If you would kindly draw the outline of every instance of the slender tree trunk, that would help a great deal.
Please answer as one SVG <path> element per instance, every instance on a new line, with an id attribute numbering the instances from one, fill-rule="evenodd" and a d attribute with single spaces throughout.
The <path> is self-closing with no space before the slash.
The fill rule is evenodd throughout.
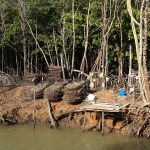
<path id="1" fill-rule="evenodd" d="M 32 74 L 33 72 L 33 55 L 31 55 L 31 61 L 30 64 L 31 62 L 30 68 Z M 35 64 L 34 63 L 34 65 L 35 65 Z"/>
<path id="2" fill-rule="evenodd" d="M 132 29 L 134 37 L 136 49 L 136 51 L 138 62 L 138 73 L 140 88 L 141 94 L 143 101 L 145 104 L 149 101 L 149 97 L 147 92 L 148 92 L 146 88 L 146 84 L 149 84 L 147 83 L 146 83 L 144 79 L 145 79 L 145 78 L 144 74 L 145 75 L 142 63 L 141 60 L 142 62 L 142 48 L 143 32 L 142 25 L 143 25 L 142 21 L 142 17 L 144 2 L 144 0 L 142 2 L 140 14 L 140 23 L 137 22 L 133 16 L 132 12 L 131 1 L 132 0 L 127 0 L 127 6 L 129 14 L 131 18 Z M 140 45 L 139 45 L 136 31 L 135 24 L 135 22 L 138 26 L 139 24 L 140 34 Z"/>
<path id="3" fill-rule="evenodd" d="M 103 32 L 102 37 L 103 35 L 102 42 L 102 67 L 101 71 L 103 74 L 104 76 L 105 74 L 105 70 L 106 56 L 107 58 L 106 53 L 107 39 L 106 31 L 107 29 L 107 23 L 106 19 L 107 13 L 107 1 L 104 1 L 103 10 L 102 9 L 103 13 Z M 103 75 L 102 80 L 102 87 L 104 91 L 105 89 L 105 79 Z"/>
<path id="4" fill-rule="evenodd" d="M 59 66 L 60 66 L 59 61 L 58 55 L 58 51 L 56 39 L 55 33 L 55 29 L 53 27 L 53 38 L 55 47 L 56 59 L 56 63 L 57 61 L 56 65 Z"/>
<path id="5" fill-rule="evenodd" d="M 144 75 L 145 79 L 144 77 L 145 83 L 148 83 L 148 79 L 147 64 L 146 66 L 147 62 L 147 47 L 148 49 L 147 44 L 148 40 L 147 42 L 148 28 L 148 23 L 149 15 L 148 11 L 149 5 L 148 6 L 149 2 L 148 0 L 145 0 L 145 16 L 143 20 L 143 36 L 141 38 L 143 37 L 143 42 L 142 46 L 143 50 L 143 69 L 145 74 Z M 146 86 L 146 90 L 149 91 L 149 84 L 144 85 Z"/>
<path id="6" fill-rule="evenodd" d="M 86 24 L 85 39 L 85 45 L 84 52 L 82 60 L 80 67 L 80 71 L 83 71 L 84 73 L 85 65 L 86 63 L 86 68 L 88 68 L 87 59 L 86 57 L 88 46 L 89 30 L 89 18 L 91 6 L 91 0 L 89 0 L 88 10 L 86 20 Z"/>
<path id="7" fill-rule="evenodd" d="M 107 61 L 106 58 L 107 60 L 106 52 L 108 47 L 107 42 L 108 44 L 109 33 L 112 27 L 114 20 L 116 17 L 116 13 L 118 0 L 114 1 L 112 1 L 110 0 L 109 3 L 110 3 L 109 18 L 107 17 L 108 11 L 107 13 L 108 9 L 107 11 L 108 7 L 107 9 L 108 2 L 107 1 L 104 1 L 104 3 L 102 9 L 103 20 L 102 35 L 102 40 L 100 41 L 101 45 L 101 50 L 99 50 L 98 55 L 96 59 L 92 68 L 92 71 L 95 71 L 98 65 L 99 67 L 100 65 L 99 70 L 104 73 L 105 73 L 107 69 L 106 68 L 104 69 L 105 66 L 108 67 Z M 112 7 L 112 3 L 111 5 L 112 2 L 114 7 Z M 113 11 L 113 15 L 112 14 L 112 9 Z M 113 17 L 112 19 L 112 15 Z"/>
<path id="8" fill-rule="evenodd" d="M 30 25 L 28 21 L 26 20 L 27 23 L 33 38 L 34 38 L 35 41 L 38 47 L 42 53 L 46 63 L 49 68 L 49 64 L 44 52 L 40 46 L 37 40 L 37 39 L 34 34 Z"/>
<path id="9" fill-rule="evenodd" d="M 26 25 L 25 16 L 26 18 L 25 13 L 25 8 L 26 10 L 25 6 L 25 2 L 20 0 L 18 0 L 18 8 L 21 18 L 20 22 L 21 22 L 22 33 L 23 41 L 23 47 L 24 61 L 23 59 L 24 63 L 24 75 L 27 74 L 27 53 L 26 38 Z"/>
<path id="10" fill-rule="evenodd" d="M 38 55 L 36 52 L 35 57 L 35 73 L 39 72 L 38 71 L 37 67 L 38 69 L 38 63 L 37 56 L 38 58 L 37 54 Z M 38 35 L 37 24 L 37 15 L 36 17 L 36 22 L 35 27 L 36 30 L 35 33 L 36 31 L 35 36 L 36 40 Z M 35 42 L 36 48 L 37 50 L 38 47 L 37 42 Z"/>
<path id="11" fill-rule="evenodd" d="M 68 70 L 68 63 L 66 49 L 66 43 L 65 36 L 66 24 L 65 26 L 66 22 L 64 15 L 65 17 L 65 13 L 64 6 L 63 7 L 63 26 L 61 31 L 62 39 L 62 44 L 64 56 L 64 63 L 65 61 L 64 65 Z M 64 3 L 63 1 L 63 5 L 65 5 Z"/>
<path id="12" fill-rule="evenodd" d="M 75 45 L 76 39 L 75 35 L 76 37 L 75 32 L 75 17 L 74 4 L 74 0 L 72 0 L 72 19 L 73 33 L 73 45 L 72 49 L 73 47 L 72 52 L 72 61 L 71 70 L 71 74 L 72 74 L 74 67 L 75 51 Z"/>
<path id="13" fill-rule="evenodd" d="M 1 24 L 2 32 L 1 45 L 2 56 L 1 61 L 1 66 L 2 74 L 3 76 L 4 68 L 4 51 L 3 42 L 5 35 L 5 8 L 7 4 L 4 2 L 6 1 L 2 2 L 0 9 L 1 9 L 0 12 L 1 17 L 0 15 L 1 19 Z"/>
<path id="14" fill-rule="evenodd" d="M 28 53 L 27 58 L 27 72 L 30 72 L 31 71 L 30 68 L 31 63 L 30 62 L 31 57 L 30 56 L 30 44 L 28 42 L 28 48 L 27 55 Z"/>
<path id="15" fill-rule="evenodd" d="M 119 73 L 118 71 L 119 75 L 118 73 L 119 77 L 123 75 L 123 63 L 122 58 L 123 44 L 123 36 L 122 31 L 123 33 L 122 28 L 122 18 L 120 18 L 118 17 L 119 24 L 120 34 L 120 49 L 118 58 L 119 62 L 118 60 L 119 66 Z"/>
<path id="16" fill-rule="evenodd" d="M 62 74 L 64 82 L 65 80 L 65 74 L 64 69 L 63 58 L 63 54 L 61 52 L 60 56 L 61 62 Z"/>
<path id="17" fill-rule="evenodd" d="M 129 67 L 128 80 L 128 84 L 130 88 L 131 85 L 131 78 L 132 64 L 132 46 L 130 44 L 129 49 Z"/>
<path id="18" fill-rule="evenodd" d="M 16 60 L 15 58 L 16 64 L 16 75 L 18 78 L 19 72 L 19 66 L 18 57 L 16 51 L 15 52 L 15 56 Z"/>

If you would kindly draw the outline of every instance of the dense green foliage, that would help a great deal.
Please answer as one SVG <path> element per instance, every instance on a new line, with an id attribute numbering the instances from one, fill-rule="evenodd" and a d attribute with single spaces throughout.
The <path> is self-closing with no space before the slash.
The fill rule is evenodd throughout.
<path id="1" fill-rule="evenodd" d="M 73 46 L 73 33 L 72 10 L 72 0 L 0 0 L 0 5 L 0 70 L 13 74 L 22 75 L 24 72 L 23 65 L 24 67 L 24 59 L 25 51 L 23 51 L 23 44 L 26 49 L 26 60 L 27 58 L 26 67 L 28 72 L 47 72 L 47 65 L 41 49 L 42 49 L 49 64 L 60 65 L 60 53 L 66 54 L 66 61 L 68 64 L 68 69 L 71 69 Z M 75 14 L 74 18 L 75 32 L 75 61 L 74 68 L 79 70 L 85 47 L 85 38 L 87 22 L 87 13 L 90 1 L 90 10 L 88 23 L 89 27 L 88 36 L 88 45 L 86 54 L 88 65 L 88 71 L 91 70 L 98 55 L 99 51 L 103 49 L 105 51 L 106 47 L 103 46 L 103 36 L 109 31 L 107 38 L 107 42 L 108 58 L 108 71 L 113 70 L 117 73 L 119 62 L 119 56 L 123 63 L 123 72 L 128 74 L 129 66 L 129 45 L 132 45 L 133 59 L 133 69 L 137 69 L 137 59 L 135 51 L 135 45 L 129 15 L 126 6 L 126 1 L 119 0 L 117 1 L 108 0 L 107 3 L 102 0 L 75 0 L 74 5 Z M 141 4 L 136 0 L 132 5 L 134 16 L 138 22 Z M 150 58 L 149 48 L 150 50 L 150 20 L 148 23 L 148 41 L 147 60 Z M 25 25 L 23 29 L 23 21 L 21 15 L 22 13 L 25 23 Z M 106 19 L 104 22 L 104 6 L 106 14 Z M 150 63 L 147 61 L 147 67 L 150 68 Z M 33 36 L 34 35 L 37 41 L 37 43 Z M 23 41 L 25 38 L 25 44 Z M 31 32 L 32 29 L 33 35 Z M 138 32 L 138 25 L 137 30 Z"/>

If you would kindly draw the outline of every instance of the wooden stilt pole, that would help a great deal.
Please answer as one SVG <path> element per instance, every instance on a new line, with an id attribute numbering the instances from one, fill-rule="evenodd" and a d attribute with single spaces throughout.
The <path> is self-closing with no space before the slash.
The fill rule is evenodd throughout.
<path id="1" fill-rule="evenodd" d="M 104 108 L 102 111 L 102 133 L 104 136 Z"/>
<path id="2" fill-rule="evenodd" d="M 56 127 L 56 122 L 52 111 L 53 111 L 49 100 L 47 100 L 48 110 L 49 108 L 49 113 L 51 124 L 50 128 L 51 127 L 52 129 L 52 126 Z"/>
<path id="3" fill-rule="evenodd" d="M 101 115 L 99 113 L 99 118 L 100 116 L 98 125 L 99 133 L 101 128 L 101 123 L 102 119 L 101 121 Z"/>
<path id="4" fill-rule="evenodd" d="M 35 89 L 34 91 L 34 101 L 33 114 L 33 118 L 34 122 L 33 131 L 35 128 Z"/>
<path id="5" fill-rule="evenodd" d="M 71 122 L 72 114 L 71 112 L 69 115 L 68 122 L 68 124 Z"/>
<path id="6" fill-rule="evenodd" d="M 85 129 L 85 125 L 86 117 L 85 119 L 86 112 L 86 108 L 84 111 L 84 118 L 83 127 L 83 131 L 82 129 L 83 133 Z"/>

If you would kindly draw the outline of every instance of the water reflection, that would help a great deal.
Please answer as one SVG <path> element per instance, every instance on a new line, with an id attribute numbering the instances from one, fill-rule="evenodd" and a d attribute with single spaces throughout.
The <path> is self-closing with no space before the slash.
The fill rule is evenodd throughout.
<path id="1" fill-rule="evenodd" d="M 65 127 L 58 129 L 51 129 L 47 126 L 41 125 L 36 126 L 35 130 L 33 130 L 33 126 L 29 125 L 22 125 L 8 126 L 0 125 L 0 150 L 150 150 L 149 141 L 148 139 L 133 138 L 125 136 L 123 136 L 119 134 L 106 134 L 102 137 L 101 133 L 95 132 L 86 132 L 82 133 L 82 131 L 78 129 L 64 128 Z"/>

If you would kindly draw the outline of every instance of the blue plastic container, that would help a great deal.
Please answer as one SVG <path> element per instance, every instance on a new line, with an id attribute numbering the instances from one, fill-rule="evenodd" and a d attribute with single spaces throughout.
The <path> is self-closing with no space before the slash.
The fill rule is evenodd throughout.
<path id="1" fill-rule="evenodd" d="M 127 93 L 124 91 L 120 91 L 119 94 L 119 96 L 127 96 Z"/>

